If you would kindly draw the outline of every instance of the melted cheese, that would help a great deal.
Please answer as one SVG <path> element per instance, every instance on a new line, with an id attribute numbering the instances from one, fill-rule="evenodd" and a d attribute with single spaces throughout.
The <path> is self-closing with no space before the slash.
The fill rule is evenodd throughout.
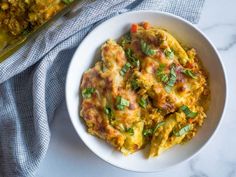
<path id="1" fill-rule="evenodd" d="M 207 108 L 201 105 L 202 100 L 207 100 L 208 96 L 203 93 L 209 93 L 206 75 L 196 57 L 196 51 L 192 49 L 186 52 L 178 41 L 174 37 L 164 30 L 154 27 L 146 29 L 139 25 L 137 33 L 131 33 L 131 40 L 121 45 L 113 40 L 108 40 L 101 48 L 101 60 L 95 66 L 84 73 L 81 85 L 81 90 L 88 88 L 94 88 L 96 91 L 88 98 L 84 98 L 82 102 L 81 115 L 85 121 L 88 128 L 88 132 L 105 140 L 126 155 L 137 151 L 147 144 L 151 144 L 149 156 L 151 157 L 159 155 L 160 153 L 176 144 L 179 144 L 191 139 L 195 135 L 197 130 L 202 124 L 206 116 L 204 112 Z M 186 104 L 190 110 L 199 113 L 189 122 L 189 117 L 179 108 Z M 168 92 L 166 89 L 167 84 L 171 76 L 171 69 L 174 65 L 176 80 Z M 192 129 L 180 136 L 173 135 L 173 131 L 177 131 L 189 124 L 191 124 Z M 141 40 L 145 42 L 148 46 L 147 48 L 155 51 L 153 55 L 147 55 L 142 51 Z M 118 109 L 117 97 L 122 97 L 126 105 Z M 194 78 L 183 73 L 184 68 L 192 71 L 196 77 Z M 165 66 L 161 74 L 168 78 L 164 80 L 157 73 L 161 66 Z M 130 57 L 139 61 L 141 65 L 137 66 L 133 65 Z M 154 130 L 150 135 L 146 136 L 144 133 L 147 129 Z M 167 49 L 173 52 L 171 57 L 164 52 Z M 108 106 L 112 113 L 109 115 L 104 111 Z M 161 127 L 155 128 L 160 122 L 166 122 Z M 132 50 L 131 54 L 126 55 L 127 50 Z M 131 65 L 124 70 L 128 61 Z M 136 88 L 132 85 L 135 80 Z M 188 64 L 192 67 L 187 68 Z M 123 74 L 120 73 L 123 68 Z"/>

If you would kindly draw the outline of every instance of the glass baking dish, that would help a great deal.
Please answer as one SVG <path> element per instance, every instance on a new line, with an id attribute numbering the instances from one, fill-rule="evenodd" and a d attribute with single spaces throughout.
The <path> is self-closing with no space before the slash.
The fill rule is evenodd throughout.
<path id="1" fill-rule="evenodd" d="M 41 31 L 45 29 L 62 16 L 66 14 L 72 10 L 77 8 L 81 5 L 83 1 L 81 0 L 68 0 L 72 3 L 68 3 L 63 9 L 58 12 L 54 16 L 44 23 L 36 27 L 30 31 L 26 33 L 23 33 L 18 36 L 14 38 L 10 38 L 10 36 L 6 38 L 6 36 L 5 37 L 1 37 L 1 33 L 3 34 L 2 36 L 4 36 L 3 29 L 2 31 L 0 27 L 0 62 L 2 62 L 7 59 L 7 58 L 13 54 L 21 47 L 30 39 L 33 38 L 38 35 Z M 7 41 L 6 39 L 7 39 L 9 40 Z"/>

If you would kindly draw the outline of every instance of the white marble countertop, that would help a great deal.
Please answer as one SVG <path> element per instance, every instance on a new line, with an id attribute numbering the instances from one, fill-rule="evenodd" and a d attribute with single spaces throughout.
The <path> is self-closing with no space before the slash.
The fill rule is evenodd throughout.
<path id="1" fill-rule="evenodd" d="M 65 104 L 61 105 L 55 116 L 55 120 L 52 126 L 52 136 L 48 152 L 38 171 L 37 177 L 76 177 L 80 176 L 87 177 L 93 177 L 97 176 L 102 177 L 144 177 L 154 177 L 158 176 L 173 177 L 236 177 L 236 139 L 234 136 L 236 128 L 236 121 L 235 117 L 236 113 L 236 98 L 235 94 L 236 88 L 236 12 L 236 0 L 206 0 L 202 13 L 200 21 L 197 25 L 212 41 L 216 46 L 220 52 L 223 62 L 225 66 L 228 79 L 228 93 L 229 97 L 227 110 L 221 125 L 211 142 L 196 156 L 191 160 L 181 164 L 167 171 L 159 173 L 149 173 L 147 174 L 131 172 L 119 169 L 108 164 L 100 159 L 95 155 L 85 146 L 76 133 L 69 119 Z"/>

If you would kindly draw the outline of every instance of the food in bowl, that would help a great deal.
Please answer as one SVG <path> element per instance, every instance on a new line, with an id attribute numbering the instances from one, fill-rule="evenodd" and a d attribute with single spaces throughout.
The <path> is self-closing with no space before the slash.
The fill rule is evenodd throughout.
<path id="1" fill-rule="evenodd" d="M 182 144 L 192 139 L 202 125 L 206 116 L 206 111 L 210 96 L 209 86 L 207 73 L 198 58 L 195 50 L 183 46 L 167 31 L 145 22 L 139 25 L 135 24 L 131 25 L 130 32 L 121 37 L 118 42 L 111 39 L 106 42 L 101 48 L 101 56 L 102 60 L 97 62 L 94 67 L 84 72 L 81 84 L 82 101 L 80 113 L 86 124 L 89 133 L 103 139 L 112 145 L 118 150 L 127 155 L 135 152 L 150 144 L 149 157 L 158 156 L 164 151 L 172 147 L 177 144 Z"/>

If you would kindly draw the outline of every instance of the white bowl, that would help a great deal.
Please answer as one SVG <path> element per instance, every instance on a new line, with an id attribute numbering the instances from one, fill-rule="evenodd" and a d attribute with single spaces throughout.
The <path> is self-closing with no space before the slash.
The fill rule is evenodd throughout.
<path id="1" fill-rule="evenodd" d="M 179 17 L 167 13 L 152 11 L 137 11 L 135 12 L 126 13 L 112 18 L 106 21 L 97 27 L 85 38 L 76 51 L 71 61 L 67 76 L 66 85 L 66 98 L 67 106 L 71 120 L 77 133 L 87 146 L 91 150 L 98 156 L 104 160 L 115 166 L 125 169 L 138 172 L 153 172 L 163 170 L 193 157 L 210 139 L 218 127 L 223 114 L 226 101 L 226 80 L 225 75 L 219 54 L 213 45 L 202 32 L 190 23 Z M 152 25 L 156 25 L 166 29 L 180 41 L 188 46 L 193 47 L 196 49 L 205 67 L 209 73 L 210 88 L 212 97 L 206 119 L 203 126 L 191 141 L 184 145 L 178 145 L 165 152 L 156 158 L 146 159 L 142 150 L 131 155 L 125 156 L 115 150 L 105 142 L 87 133 L 84 121 L 79 117 L 80 99 L 79 88 L 83 72 L 94 65 L 97 60 L 101 58 L 99 53 L 101 45 L 110 38 L 117 39 L 129 30 L 130 24 L 143 22 L 144 21 L 149 21 Z"/>

